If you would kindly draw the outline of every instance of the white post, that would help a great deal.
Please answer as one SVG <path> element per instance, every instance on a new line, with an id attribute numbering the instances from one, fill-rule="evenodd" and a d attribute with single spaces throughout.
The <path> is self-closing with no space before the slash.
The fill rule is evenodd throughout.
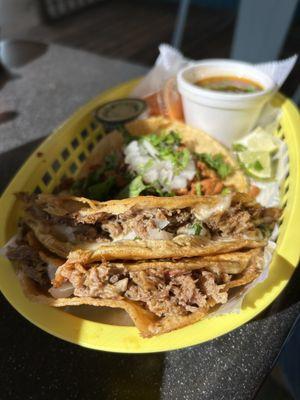
<path id="1" fill-rule="evenodd" d="M 231 58 L 252 62 L 258 62 L 277 59 L 286 38 L 298 1 L 299 0 L 240 0 L 238 15 L 234 35 L 231 53 Z"/>
<path id="2" fill-rule="evenodd" d="M 171 43 L 173 47 L 179 48 L 181 45 L 185 27 L 189 8 L 190 2 L 190 0 L 180 0 L 175 23 L 173 35 Z"/>

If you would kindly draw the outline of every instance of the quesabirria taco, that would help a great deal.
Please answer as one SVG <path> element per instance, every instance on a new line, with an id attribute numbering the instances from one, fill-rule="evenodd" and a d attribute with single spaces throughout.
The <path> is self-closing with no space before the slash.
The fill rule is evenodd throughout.
<path id="1" fill-rule="evenodd" d="M 149 337 L 171 331 L 198 321 L 218 306 L 226 303 L 236 290 L 240 291 L 260 274 L 263 263 L 263 247 L 224 254 L 176 260 L 170 259 L 134 261 L 108 261 L 104 260 L 88 264 L 61 259 L 42 246 L 35 237 L 32 231 L 26 229 L 16 243 L 8 248 L 7 255 L 16 267 L 22 287 L 27 297 L 33 301 L 57 307 L 87 305 L 102 307 L 121 308 L 127 312 L 143 337 Z"/>
<path id="2" fill-rule="evenodd" d="M 108 260 L 119 259 L 133 260 L 192 257 L 231 252 L 244 248 L 254 248 L 264 246 L 267 238 L 279 216 L 279 210 L 275 208 L 264 208 L 247 195 L 238 193 L 218 196 L 182 196 L 167 198 L 145 196 L 128 199 L 99 202 L 81 198 L 43 194 L 36 196 L 22 196 L 25 203 L 25 212 L 24 221 L 32 230 L 40 242 L 50 251 L 61 257 L 76 261 L 92 262 L 104 259 Z"/>

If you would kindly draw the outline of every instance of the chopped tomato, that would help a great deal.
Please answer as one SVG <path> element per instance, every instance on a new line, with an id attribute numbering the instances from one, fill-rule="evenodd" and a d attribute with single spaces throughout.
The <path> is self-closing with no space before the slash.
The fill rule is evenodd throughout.
<path id="1" fill-rule="evenodd" d="M 224 185 L 219 179 L 215 178 L 208 178 L 201 181 L 201 189 L 203 194 L 206 195 L 215 195 L 221 193 L 222 189 L 223 189 Z"/>
<path id="2" fill-rule="evenodd" d="M 253 185 L 251 185 L 249 190 L 248 193 L 250 197 L 255 198 L 257 197 L 260 192 L 260 190 L 257 186 Z"/>

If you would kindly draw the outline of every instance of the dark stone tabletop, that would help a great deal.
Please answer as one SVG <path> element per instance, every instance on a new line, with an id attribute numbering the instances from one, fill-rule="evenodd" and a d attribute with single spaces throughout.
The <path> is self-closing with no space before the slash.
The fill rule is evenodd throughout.
<path id="1" fill-rule="evenodd" d="M 44 332 L 27 321 L 14 310 L 0 294 L 0 400 L 30 399 L 37 400 L 45 399 L 66 400 L 78 399 L 133 400 L 148 400 L 252 399 L 265 377 L 269 373 L 287 335 L 300 311 L 300 273 L 297 271 L 282 295 L 259 317 L 230 333 L 214 340 L 192 348 L 170 352 L 145 355 L 134 355 L 112 354 L 85 349 L 58 339 Z M 144 73 L 146 68 L 116 60 L 112 60 L 69 48 L 51 45 L 38 57 L 12 70 L 14 78 L 3 83 L 0 93 L 0 165 L 1 171 L 0 190 L 3 190 L 18 168 L 42 139 L 81 105 L 106 88 Z"/>

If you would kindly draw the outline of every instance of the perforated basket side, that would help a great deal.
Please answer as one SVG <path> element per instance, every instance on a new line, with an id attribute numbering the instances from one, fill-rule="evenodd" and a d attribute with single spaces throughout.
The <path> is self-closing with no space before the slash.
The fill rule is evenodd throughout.
<path id="1" fill-rule="evenodd" d="M 51 152 L 50 156 L 47 153 L 47 168 L 43 169 L 36 180 L 38 183 L 32 192 L 38 193 L 45 192 L 52 192 L 53 190 L 63 179 L 76 176 L 77 173 L 81 165 L 86 159 L 96 144 L 101 138 L 103 135 L 103 131 L 102 127 L 93 116 L 89 114 L 81 120 L 78 128 L 74 130 L 69 140 L 64 142 L 57 154 Z"/>
<path id="2" fill-rule="evenodd" d="M 300 122 L 299 111 L 292 102 L 281 95 L 278 95 L 276 101 L 282 110 L 282 115 L 279 128 L 276 134 L 280 139 L 284 140 L 287 145 L 288 153 L 288 161 L 289 169 L 283 182 L 281 188 L 281 201 L 282 213 L 276 250 L 279 255 L 288 261 L 291 265 L 295 266 L 299 263 L 300 251 L 300 237 L 299 233 L 300 213 Z"/>

